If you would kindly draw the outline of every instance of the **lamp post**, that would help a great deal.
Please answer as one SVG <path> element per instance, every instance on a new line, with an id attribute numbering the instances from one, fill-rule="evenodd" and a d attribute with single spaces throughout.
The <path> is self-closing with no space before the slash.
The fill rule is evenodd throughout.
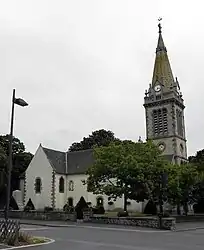
<path id="1" fill-rule="evenodd" d="M 15 89 L 13 89 L 12 103 L 11 120 L 10 128 L 9 141 L 9 149 L 8 166 L 7 184 L 6 207 L 5 205 L 5 220 L 8 220 L 8 214 L 10 202 L 11 183 L 11 176 L 13 163 L 12 160 L 12 151 L 13 133 L 14 115 L 14 108 L 15 104 L 23 107 L 28 106 L 28 102 L 27 104 L 23 99 L 15 97 Z"/>

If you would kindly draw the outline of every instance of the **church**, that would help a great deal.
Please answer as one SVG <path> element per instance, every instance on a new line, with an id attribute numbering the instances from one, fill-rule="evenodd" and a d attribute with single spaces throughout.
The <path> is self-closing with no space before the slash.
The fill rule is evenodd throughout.
<path id="1" fill-rule="evenodd" d="M 82 184 L 87 177 L 85 173 L 89 166 L 93 164 L 93 154 L 92 149 L 74 152 L 64 152 L 58 151 L 44 147 L 40 144 L 33 158 L 26 171 L 24 183 L 22 187 L 25 206 L 30 198 L 34 205 L 35 209 L 44 209 L 44 207 L 51 207 L 54 209 L 62 209 L 67 202 L 72 206 L 77 204 L 82 195 L 90 205 L 94 206 L 103 204 L 105 210 L 110 210 L 123 207 L 123 198 L 117 200 L 111 203 L 108 201 L 108 197 L 87 192 L 86 186 Z M 152 139 L 159 148 L 166 159 L 174 163 L 179 164 L 187 161 L 187 151 L 185 130 L 184 109 L 185 108 L 179 84 L 178 79 L 173 77 L 171 66 L 168 57 L 166 48 L 163 40 L 161 23 L 159 26 L 159 35 L 156 50 L 156 55 L 152 80 L 148 88 L 145 92 L 144 103 L 146 122 L 146 134 L 147 140 Z M 128 210 L 142 212 L 145 204 L 136 202 L 132 200 L 128 202 Z"/>

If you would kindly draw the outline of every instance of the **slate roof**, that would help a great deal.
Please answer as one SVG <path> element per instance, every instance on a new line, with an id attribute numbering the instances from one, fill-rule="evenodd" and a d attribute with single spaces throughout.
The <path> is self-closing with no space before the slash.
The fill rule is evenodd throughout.
<path id="1" fill-rule="evenodd" d="M 51 165 L 56 172 L 61 174 L 65 174 L 66 170 L 66 153 L 64 152 L 59 151 L 51 149 L 45 148 L 43 146 L 43 149 Z"/>
<path id="2" fill-rule="evenodd" d="M 93 155 L 93 151 L 92 149 L 79 151 L 73 152 L 63 152 L 51 149 L 46 148 L 42 147 L 51 165 L 56 172 L 56 173 L 63 174 L 81 174 L 85 173 L 88 168 L 88 167 L 92 165 L 94 161 Z"/>
<path id="3" fill-rule="evenodd" d="M 67 155 L 68 170 L 68 174 L 80 174 L 85 173 L 88 168 L 94 163 L 93 150 L 91 149 L 87 149 L 89 150 L 84 150 L 73 152 L 68 152 Z"/>
<path id="4" fill-rule="evenodd" d="M 88 167 L 92 165 L 94 162 L 93 151 L 92 149 L 84 150 L 73 152 L 63 152 L 43 147 L 43 149 L 51 165 L 56 172 L 56 173 L 61 174 L 83 174 L 87 171 Z M 173 154 L 169 155 L 163 155 L 164 158 L 169 161 L 172 162 L 174 158 Z M 66 169 L 66 165 L 67 163 L 67 167 Z"/>

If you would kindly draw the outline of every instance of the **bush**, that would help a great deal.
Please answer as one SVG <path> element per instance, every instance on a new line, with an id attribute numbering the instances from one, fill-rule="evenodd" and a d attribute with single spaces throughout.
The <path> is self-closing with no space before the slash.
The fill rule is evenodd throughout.
<path id="1" fill-rule="evenodd" d="M 67 204 L 65 204 L 63 208 L 63 211 L 69 213 L 73 213 L 74 211 L 74 207 L 70 206 Z"/>
<path id="2" fill-rule="evenodd" d="M 144 214 L 156 215 L 157 213 L 157 208 L 155 203 L 151 200 L 149 200 L 145 207 L 144 212 Z"/>
<path id="3" fill-rule="evenodd" d="M 129 215 L 127 211 L 121 211 L 117 213 L 117 216 L 120 217 L 128 217 Z"/>
<path id="4" fill-rule="evenodd" d="M 14 210 L 19 210 L 19 208 L 16 202 L 16 201 L 13 196 L 11 196 L 10 203 L 10 208 Z"/>
<path id="5" fill-rule="evenodd" d="M 113 201 L 109 201 L 108 204 L 109 206 L 110 204 L 110 206 L 114 204 L 114 202 Z"/>
<path id="6" fill-rule="evenodd" d="M 24 211 L 28 212 L 32 210 L 35 210 L 35 208 L 31 199 L 29 199 L 25 207 L 24 206 Z"/>
<path id="7" fill-rule="evenodd" d="M 87 203 L 84 198 L 83 196 L 82 196 L 79 201 L 75 207 L 75 210 L 77 214 L 77 219 L 83 219 L 83 211 L 87 209 L 88 209 L 88 207 Z"/>
<path id="8" fill-rule="evenodd" d="M 163 217 L 167 218 L 170 217 L 170 213 L 166 211 L 165 213 L 164 211 Z"/>
<path id="9" fill-rule="evenodd" d="M 53 211 L 53 208 L 48 206 L 45 206 L 44 208 L 44 212 L 48 212 Z"/>
<path id="10" fill-rule="evenodd" d="M 105 210 L 103 206 L 101 206 L 93 208 L 93 214 L 105 214 Z"/>
<path id="11" fill-rule="evenodd" d="M 204 200 L 200 200 L 199 202 L 198 200 L 198 203 L 193 205 L 194 214 L 195 213 L 204 213 Z"/>

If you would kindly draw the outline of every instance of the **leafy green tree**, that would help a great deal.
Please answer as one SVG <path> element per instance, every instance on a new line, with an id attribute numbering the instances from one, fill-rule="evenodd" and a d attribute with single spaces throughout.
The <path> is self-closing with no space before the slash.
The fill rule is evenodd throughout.
<path id="1" fill-rule="evenodd" d="M 102 146 L 107 146 L 112 142 L 116 142 L 120 140 L 116 138 L 115 137 L 113 132 L 108 130 L 109 131 L 102 129 L 92 132 L 92 134 L 87 137 L 84 137 L 82 141 L 78 142 L 75 142 L 70 146 L 69 151 L 76 151 L 90 149 L 94 147 L 95 146 L 99 147 Z"/>
<path id="2" fill-rule="evenodd" d="M 12 177 L 11 181 L 12 185 L 12 191 L 18 188 L 19 183 L 19 179 L 20 175 L 24 173 L 26 170 L 33 156 L 30 152 L 25 152 L 25 147 L 23 143 L 17 138 L 13 137 L 12 145 L 13 157 L 13 162 Z M 9 135 L 1 135 L 0 138 L 0 148 L 5 152 L 6 158 L 7 159 L 8 159 L 9 151 Z"/>
<path id="3" fill-rule="evenodd" d="M 202 204 L 204 204 L 204 149 L 201 150 L 196 152 L 195 156 L 190 156 L 189 158 L 189 162 L 195 166 L 197 167 L 198 175 L 199 175 L 197 183 L 194 186 L 193 195 L 192 195 L 194 198 L 194 202 L 198 204 L 198 205 L 201 204 L 200 208 L 197 208 L 201 211 L 204 212 L 204 208 Z"/>
<path id="4" fill-rule="evenodd" d="M 203 150 L 197 151 L 195 156 L 190 156 L 189 158 L 189 162 L 197 166 L 199 172 L 200 171 L 204 171 L 204 148 Z"/>
<path id="5" fill-rule="evenodd" d="M 177 165 L 173 165 L 172 170 L 171 168 L 170 181 L 169 179 L 167 190 L 168 200 L 171 204 L 176 205 L 177 205 L 178 209 L 178 213 L 180 213 L 179 209 L 181 205 L 184 207 L 184 210 L 187 215 L 188 209 L 188 204 L 190 203 L 194 203 L 195 201 L 195 194 L 194 196 L 196 186 L 199 181 L 199 177 L 197 169 L 197 167 L 191 164 L 187 163 L 185 164 Z"/>
<path id="6" fill-rule="evenodd" d="M 3 148 L 0 145 L 0 193 L 1 193 L 5 186 L 6 182 L 6 171 L 7 157 L 5 152 Z"/>
<path id="7" fill-rule="evenodd" d="M 94 165 L 89 168 L 87 172 L 88 178 L 86 183 L 88 191 L 98 194 L 103 194 L 107 195 L 112 199 L 124 196 L 124 210 L 127 211 L 127 199 L 139 201 L 144 201 L 144 199 L 154 199 L 158 200 L 160 194 L 159 190 L 161 181 L 161 177 L 168 169 L 168 163 L 160 156 L 160 152 L 156 146 L 150 141 L 146 143 L 137 143 L 129 141 L 124 141 L 119 143 L 112 143 L 108 146 L 104 147 L 94 148 L 94 157 L 95 161 Z"/>

